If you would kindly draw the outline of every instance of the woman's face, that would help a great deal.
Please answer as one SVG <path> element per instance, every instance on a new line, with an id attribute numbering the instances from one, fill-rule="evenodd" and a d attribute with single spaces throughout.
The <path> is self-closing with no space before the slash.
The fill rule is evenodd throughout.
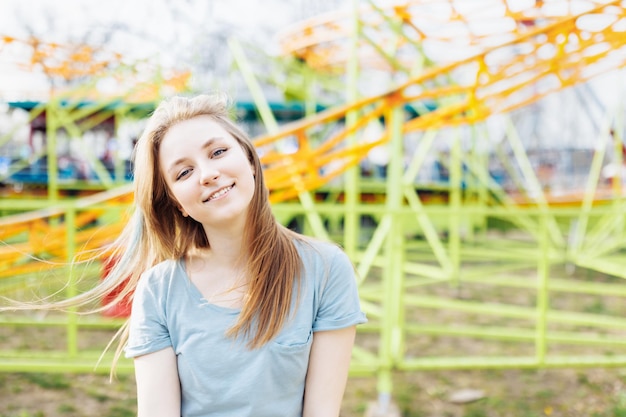
<path id="1" fill-rule="evenodd" d="M 254 171 L 246 153 L 236 139 L 208 116 L 199 116 L 176 124 L 170 128 L 162 140 L 159 150 L 159 164 L 161 172 L 182 214 L 190 217 L 209 228 L 243 226 L 246 220 L 247 210 L 254 193 L 255 187 Z"/>

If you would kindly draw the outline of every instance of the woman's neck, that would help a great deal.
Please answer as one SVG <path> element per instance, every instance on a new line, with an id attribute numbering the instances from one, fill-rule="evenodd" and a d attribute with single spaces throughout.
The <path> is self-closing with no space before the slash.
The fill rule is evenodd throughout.
<path id="1" fill-rule="evenodd" d="M 206 254 L 210 256 L 214 262 L 233 265 L 238 265 L 245 261 L 244 257 L 246 248 L 245 247 L 243 239 L 243 232 L 235 233 L 231 230 L 217 229 L 212 230 L 206 230 L 210 248 Z"/>

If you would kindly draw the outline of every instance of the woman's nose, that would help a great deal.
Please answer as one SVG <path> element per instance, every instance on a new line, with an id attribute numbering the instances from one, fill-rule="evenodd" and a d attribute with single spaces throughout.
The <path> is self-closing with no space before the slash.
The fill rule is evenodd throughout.
<path id="1" fill-rule="evenodd" d="M 219 170 L 215 167 L 212 165 L 207 165 L 202 167 L 201 178 L 200 177 L 202 185 L 203 184 L 207 184 L 216 181 L 219 177 Z"/>

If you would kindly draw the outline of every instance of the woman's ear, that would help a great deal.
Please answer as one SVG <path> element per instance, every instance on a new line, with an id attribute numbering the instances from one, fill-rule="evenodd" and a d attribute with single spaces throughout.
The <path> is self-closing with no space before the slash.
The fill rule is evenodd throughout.
<path id="1" fill-rule="evenodd" d="M 187 212 L 180 206 L 178 206 L 179 211 L 180 211 L 183 216 L 183 217 L 187 217 L 189 216 Z"/>

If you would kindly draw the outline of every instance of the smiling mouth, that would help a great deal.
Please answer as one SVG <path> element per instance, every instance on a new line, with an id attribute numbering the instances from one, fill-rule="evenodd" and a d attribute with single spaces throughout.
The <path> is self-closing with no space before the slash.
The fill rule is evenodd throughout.
<path id="1" fill-rule="evenodd" d="M 232 186 L 225 187 L 210 195 L 204 202 L 208 202 L 216 199 L 221 197 L 229 192 L 234 186 L 235 185 L 230 185 Z"/>

